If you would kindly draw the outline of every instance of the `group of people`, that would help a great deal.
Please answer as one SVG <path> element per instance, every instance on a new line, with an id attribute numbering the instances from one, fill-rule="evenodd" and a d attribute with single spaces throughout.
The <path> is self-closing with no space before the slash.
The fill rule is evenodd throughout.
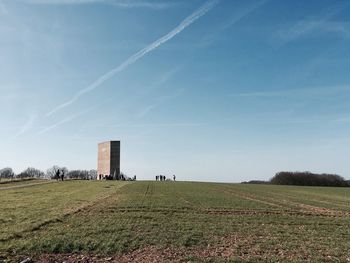
<path id="1" fill-rule="evenodd" d="M 166 181 L 167 179 L 165 175 L 156 175 L 156 181 L 159 181 L 157 180 L 162 181 Z M 173 181 L 176 181 L 176 177 L 177 176 L 173 175 Z M 170 180 L 169 178 L 168 180 Z"/>
<path id="2" fill-rule="evenodd" d="M 65 176 L 64 170 L 62 170 L 58 169 L 55 174 L 55 178 L 56 180 L 60 180 L 62 181 L 64 180 L 64 176 Z"/>
<path id="3" fill-rule="evenodd" d="M 98 180 L 116 180 L 127 181 L 125 180 L 130 181 L 136 181 L 136 175 L 135 175 L 131 178 L 128 177 L 121 173 L 122 174 L 116 175 L 104 175 L 102 174 L 98 175 Z"/>

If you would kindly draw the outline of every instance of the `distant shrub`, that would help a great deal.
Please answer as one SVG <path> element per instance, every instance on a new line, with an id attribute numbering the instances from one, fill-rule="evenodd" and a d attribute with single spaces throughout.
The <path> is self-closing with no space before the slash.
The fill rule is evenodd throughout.
<path id="1" fill-rule="evenodd" d="M 67 173 L 67 178 L 74 179 L 82 179 L 87 180 L 88 178 L 88 171 L 84 170 L 72 170 Z"/>
<path id="2" fill-rule="evenodd" d="M 97 170 L 93 169 L 91 170 L 89 170 L 89 179 L 92 180 L 96 180 L 97 178 Z"/>
<path id="3" fill-rule="evenodd" d="M 249 180 L 251 181 L 245 181 L 241 183 L 243 184 L 270 184 L 270 182 L 261 180 Z"/>
<path id="4" fill-rule="evenodd" d="M 16 175 L 17 178 L 43 178 L 45 177 L 45 173 L 42 171 L 38 169 L 32 167 L 28 167 L 27 169 L 20 173 L 21 174 Z"/>
<path id="5" fill-rule="evenodd" d="M 7 168 L 0 169 L 0 179 L 2 178 L 6 179 L 10 179 L 14 178 L 15 175 L 12 169 L 12 168 L 7 167 Z"/>
<path id="6" fill-rule="evenodd" d="M 349 186 L 348 182 L 342 177 L 338 175 L 334 174 L 316 174 L 309 172 L 288 172 L 284 171 L 278 173 L 270 180 L 271 184 L 284 185 L 289 185 L 312 186 L 335 186 L 340 187 Z"/>
<path id="7" fill-rule="evenodd" d="M 67 173 L 67 178 L 73 179 L 90 180 L 95 180 L 97 176 L 97 171 L 95 170 L 72 170 Z"/>
<path id="8" fill-rule="evenodd" d="M 66 176 L 68 172 L 68 169 L 65 167 L 60 167 L 56 165 L 54 165 L 54 166 L 48 169 L 47 170 L 45 176 L 48 179 L 59 179 L 59 175 L 57 173 L 58 170 Z"/>
<path id="9" fill-rule="evenodd" d="M 97 171 L 93 169 L 91 170 L 74 170 L 68 171 L 67 167 L 60 167 L 55 165 L 48 169 L 44 172 L 38 169 L 31 167 L 29 167 L 20 173 L 16 175 L 11 168 L 6 168 L 0 169 L 0 179 L 21 179 L 19 180 L 35 178 L 50 179 L 59 179 L 59 175 L 64 175 L 64 178 L 74 179 L 91 180 L 97 180 Z M 59 173 L 57 173 L 58 171 L 59 169 Z"/>

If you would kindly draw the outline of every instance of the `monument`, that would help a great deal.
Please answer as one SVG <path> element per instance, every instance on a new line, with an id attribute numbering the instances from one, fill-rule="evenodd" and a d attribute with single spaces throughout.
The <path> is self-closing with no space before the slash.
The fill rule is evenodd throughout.
<path id="1" fill-rule="evenodd" d="M 98 163 L 97 176 L 97 180 L 106 179 L 116 179 L 116 180 L 120 179 L 120 141 L 108 141 L 106 142 L 102 142 L 98 144 Z"/>

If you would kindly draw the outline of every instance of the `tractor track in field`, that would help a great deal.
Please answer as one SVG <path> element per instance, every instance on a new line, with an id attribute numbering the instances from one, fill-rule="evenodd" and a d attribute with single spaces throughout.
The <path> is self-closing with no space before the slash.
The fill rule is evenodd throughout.
<path id="1" fill-rule="evenodd" d="M 176 190 L 176 186 L 174 183 L 173 188 L 173 194 L 174 194 L 176 199 L 179 200 L 183 201 L 187 206 L 188 204 L 188 208 L 191 208 L 192 209 L 194 205 L 193 202 L 192 202 L 188 200 L 182 195 L 179 194 Z"/>
<path id="2" fill-rule="evenodd" d="M 47 184 L 56 183 L 55 181 L 50 181 L 46 182 L 36 183 L 26 184 L 22 184 L 13 186 L 1 187 L 0 186 L 0 191 L 3 190 L 10 190 L 20 188 L 32 187 L 35 186 Z"/>
<path id="3" fill-rule="evenodd" d="M 305 205 L 300 202 L 298 202 L 297 197 L 294 196 L 296 195 L 286 194 L 281 194 L 277 193 L 274 195 L 280 196 L 282 201 L 291 203 L 296 206 L 300 206 L 303 208 L 316 210 L 317 209 L 326 211 L 327 209 L 329 213 L 333 212 L 338 213 L 343 213 L 349 215 L 350 213 L 349 209 L 350 205 L 348 204 L 340 203 L 336 202 L 332 202 L 324 200 L 315 199 L 314 197 L 310 198 L 305 198 L 305 200 L 317 203 L 329 205 L 335 205 L 339 207 L 346 208 L 348 209 L 348 211 L 340 210 L 334 210 L 334 209 L 317 206 L 305 204 Z M 284 199 L 287 197 L 289 200 Z"/>
<path id="4" fill-rule="evenodd" d="M 145 203 L 148 198 L 153 195 L 154 191 L 154 184 L 150 182 L 148 182 L 145 190 L 141 197 L 140 201 L 137 202 L 137 204 L 132 204 L 130 207 L 126 207 L 112 208 L 112 210 L 119 214 L 121 218 L 119 222 L 120 222 L 121 225 L 126 225 L 130 226 L 131 230 L 136 228 L 138 223 L 137 224 L 138 218 L 134 219 L 134 218 L 130 216 L 128 217 L 124 217 L 127 213 L 134 212 L 141 212 L 139 211 L 149 212 L 150 210 L 150 206 L 146 206 Z M 107 208 L 105 206 L 104 208 L 101 212 L 103 213 L 110 210 L 108 210 L 108 206 L 110 206 L 110 204 L 106 204 Z"/>
<path id="5" fill-rule="evenodd" d="M 325 216 L 338 217 L 348 217 L 350 216 L 350 212 L 346 212 L 337 210 L 330 209 L 322 207 L 315 206 L 304 204 L 299 204 L 299 207 L 302 209 L 313 212 L 313 213 L 318 214 Z"/>
<path id="6" fill-rule="evenodd" d="M 200 207 L 196 208 L 186 207 L 176 209 L 170 208 L 152 208 L 148 206 L 143 207 L 137 206 L 137 208 L 131 207 L 126 207 L 118 209 L 105 209 L 100 213 L 107 213 L 105 214 L 115 213 L 119 214 L 134 213 L 145 213 L 170 214 L 174 213 L 181 214 L 186 214 L 190 213 L 199 214 L 222 215 L 223 216 L 255 216 L 259 215 L 263 216 L 274 215 L 306 216 L 318 216 L 341 217 L 348 216 L 348 214 L 341 213 L 337 213 L 337 211 L 329 211 L 321 208 L 315 207 L 304 206 L 305 210 L 259 210 L 253 209 L 249 210 L 225 209 L 211 209 Z M 131 219 L 127 220 L 121 222 L 128 223 Z"/>
<path id="7" fill-rule="evenodd" d="M 259 236 L 232 234 L 219 237 L 214 237 L 218 243 L 213 245 L 209 245 L 205 247 L 178 247 L 174 246 L 160 247 L 153 245 L 148 245 L 127 253 L 120 255 L 114 255 L 106 256 L 90 254 L 49 254 L 39 255 L 33 258 L 35 262 L 46 263 L 50 262 L 83 263 L 103 263 L 107 262 L 116 263 L 130 263 L 134 262 L 147 263 L 170 262 L 264 262 L 348 262 L 349 258 L 345 256 L 338 257 L 329 257 L 327 253 L 323 253 L 318 257 L 318 261 L 315 261 L 315 255 L 304 249 L 292 250 L 279 245 L 273 250 L 266 250 L 260 247 L 257 243 L 257 239 L 262 240 L 269 237 L 263 236 Z M 189 256 L 193 257 L 195 261 L 192 261 Z M 269 260 L 273 257 L 276 260 Z"/>
<path id="8" fill-rule="evenodd" d="M 298 211 L 304 213 L 310 213 L 313 215 L 325 216 L 336 217 L 345 217 L 350 216 L 350 212 L 343 211 L 317 206 L 305 204 L 300 202 L 292 201 L 291 199 L 287 200 L 287 199 L 282 198 L 277 201 L 285 206 L 291 206 L 294 211 Z M 295 197 L 290 195 L 289 196 L 289 197 L 295 199 Z M 277 194 L 277 195 L 282 196 L 281 194 Z M 267 199 L 272 199 L 271 197 Z"/>
<path id="9" fill-rule="evenodd" d="M 295 195 L 284 193 L 285 194 L 277 193 L 273 193 L 274 196 L 278 196 L 279 200 L 278 203 L 279 202 L 285 206 L 287 204 L 292 204 L 292 206 L 296 207 L 300 207 L 301 204 L 303 209 L 304 208 L 309 208 L 313 207 L 313 209 L 321 208 L 319 209 L 322 210 L 327 210 L 327 208 L 329 212 L 335 212 L 347 214 L 350 214 L 350 211 L 338 210 L 333 209 L 315 205 L 310 205 L 306 204 L 304 205 L 301 201 L 300 203 L 298 197 Z M 344 204 L 345 201 L 341 202 L 342 203 L 336 202 L 332 202 L 324 200 L 317 199 L 313 196 L 312 195 L 310 199 L 308 196 L 304 199 L 315 203 L 330 205 L 335 205 L 341 207 L 349 208 L 349 204 Z M 266 196 L 265 198 L 271 200 L 277 200 L 271 196 L 269 197 Z"/>
<path id="10" fill-rule="evenodd" d="M 281 208 L 285 207 L 284 206 L 275 202 L 271 201 L 272 200 L 268 201 L 263 199 L 263 200 L 258 198 L 254 195 L 246 193 L 244 193 L 240 191 L 234 191 L 234 192 L 226 190 L 220 190 L 220 191 L 230 195 L 232 195 L 238 198 L 247 200 L 255 202 L 264 204 L 270 206 Z"/>
<path id="11" fill-rule="evenodd" d="M 287 192 L 286 196 L 270 191 L 264 195 L 262 191 L 250 192 L 245 189 L 234 189 L 214 187 L 209 190 L 203 187 L 205 194 L 213 195 L 221 193 L 222 202 L 205 198 L 201 199 L 201 195 L 192 195 L 191 189 L 179 188 L 171 185 L 163 190 L 161 184 L 153 182 L 147 182 L 129 192 L 129 188 L 118 191 L 123 187 L 132 185 L 126 184 L 118 188 L 112 189 L 112 192 L 90 202 L 80 208 L 76 207 L 60 218 L 40 225 L 34 231 L 45 228 L 41 231 L 46 231 L 45 226 L 51 224 L 69 222 L 70 218 L 66 218 L 76 213 L 80 216 L 98 215 L 106 213 L 118 219 L 118 224 L 127 224 L 126 230 L 131 231 L 136 235 L 145 235 L 146 239 L 150 233 L 138 225 L 143 220 L 148 220 L 152 223 L 159 218 L 171 219 L 173 213 L 191 214 L 190 219 L 206 214 L 211 216 L 199 218 L 210 218 L 207 223 L 222 222 L 214 227 L 221 227 L 232 219 L 230 216 L 237 216 L 238 220 L 231 220 L 235 227 L 221 235 L 215 232 L 212 237 L 215 242 L 202 246 L 177 246 L 170 244 L 163 246 L 158 246 L 148 242 L 138 244 L 132 250 L 117 254 L 93 254 L 82 250 L 76 254 L 45 254 L 33 256 L 34 262 L 64 262 L 68 263 L 109 262 L 192 262 L 192 257 L 199 262 L 224 262 L 231 260 L 252 259 L 248 262 L 261 261 L 266 262 L 272 256 L 279 262 L 298 260 L 303 252 L 303 262 L 315 260 L 315 255 L 322 252 L 319 262 L 332 261 L 345 262 L 350 260 L 345 253 L 338 261 L 336 252 L 331 254 L 321 251 L 331 241 L 346 241 L 346 237 L 332 239 L 330 226 L 340 229 L 347 227 L 347 218 L 341 220 L 325 217 L 341 217 L 350 216 L 350 213 L 307 204 L 302 201 L 303 196 L 293 195 Z M 300 246 L 297 242 L 294 249 L 275 238 L 273 231 L 269 232 L 265 231 L 264 225 L 268 225 L 267 230 L 273 227 L 281 230 L 281 237 L 291 238 L 293 242 L 300 241 Z M 321 232 L 322 236 L 316 236 L 315 241 L 306 238 L 313 230 L 316 221 L 317 226 L 323 225 L 325 233 Z M 319 241 L 326 242 L 319 248 L 307 248 Z M 270 242 L 273 246 L 270 250 L 263 246 Z M 241 226 L 236 223 L 246 226 L 242 232 L 237 231 Z M 249 229 L 255 228 L 260 231 L 249 233 Z M 185 231 L 181 229 L 174 229 L 180 233 Z M 231 199 L 235 201 L 231 203 L 225 201 Z M 129 200 L 121 204 L 120 200 Z M 304 202 L 312 200 L 306 198 Z M 174 228 L 165 228 L 166 231 Z M 169 217 L 163 217 L 166 213 Z M 208 231 L 210 238 L 212 233 Z M 265 217 L 262 221 L 260 217 Z M 196 220 L 190 222 L 196 223 Z"/>
<path id="12" fill-rule="evenodd" d="M 271 197 L 265 197 L 265 199 L 258 198 L 254 195 L 235 191 L 234 192 L 225 190 L 223 192 L 236 196 L 236 197 L 256 202 L 276 207 L 283 208 L 280 213 L 294 215 L 314 215 L 318 216 L 339 217 L 346 217 L 350 216 L 350 212 L 341 211 L 327 208 L 300 203 L 290 200 L 282 199 L 276 200 Z M 289 207 L 292 209 L 285 209 Z M 230 213 L 229 211 L 226 213 Z"/>
<path id="13" fill-rule="evenodd" d="M 61 213 L 63 214 L 56 217 L 49 219 L 43 221 L 31 227 L 18 232 L 4 238 L 0 238 L 0 243 L 3 242 L 7 242 L 16 239 L 22 238 L 24 234 L 31 232 L 37 231 L 48 225 L 53 224 L 59 222 L 61 222 L 70 216 L 86 210 L 93 207 L 98 204 L 104 200 L 108 200 L 111 196 L 115 194 L 115 192 L 111 193 L 100 197 L 92 201 L 86 203 L 77 207 L 74 207 L 70 209 L 65 210 L 65 212 Z M 126 184 L 121 186 L 117 189 L 119 189 L 125 186 Z"/>

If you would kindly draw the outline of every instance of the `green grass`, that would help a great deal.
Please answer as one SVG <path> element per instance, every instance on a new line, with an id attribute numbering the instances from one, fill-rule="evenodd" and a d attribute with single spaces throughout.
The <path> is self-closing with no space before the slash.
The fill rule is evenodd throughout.
<path id="1" fill-rule="evenodd" d="M 158 255 L 163 261 L 220 262 L 224 261 L 241 262 L 303 262 L 307 261 L 318 262 L 328 261 L 341 262 L 350 261 L 349 245 L 350 241 L 350 188 L 334 188 L 204 183 L 166 182 L 120 182 L 68 181 L 10 190 L 0 191 L 0 253 L 5 260 L 17 255 L 38 255 L 48 253 L 66 254 L 67 253 L 118 256 L 128 254 L 137 257 L 138 253 L 144 258 Z"/>
<path id="2" fill-rule="evenodd" d="M 0 187 L 6 187 L 10 185 L 21 184 L 29 183 L 33 183 L 41 181 L 45 181 L 41 179 L 32 178 L 28 178 L 18 179 L 19 178 L 12 179 L 2 179 L 4 178 L 0 179 Z"/>

